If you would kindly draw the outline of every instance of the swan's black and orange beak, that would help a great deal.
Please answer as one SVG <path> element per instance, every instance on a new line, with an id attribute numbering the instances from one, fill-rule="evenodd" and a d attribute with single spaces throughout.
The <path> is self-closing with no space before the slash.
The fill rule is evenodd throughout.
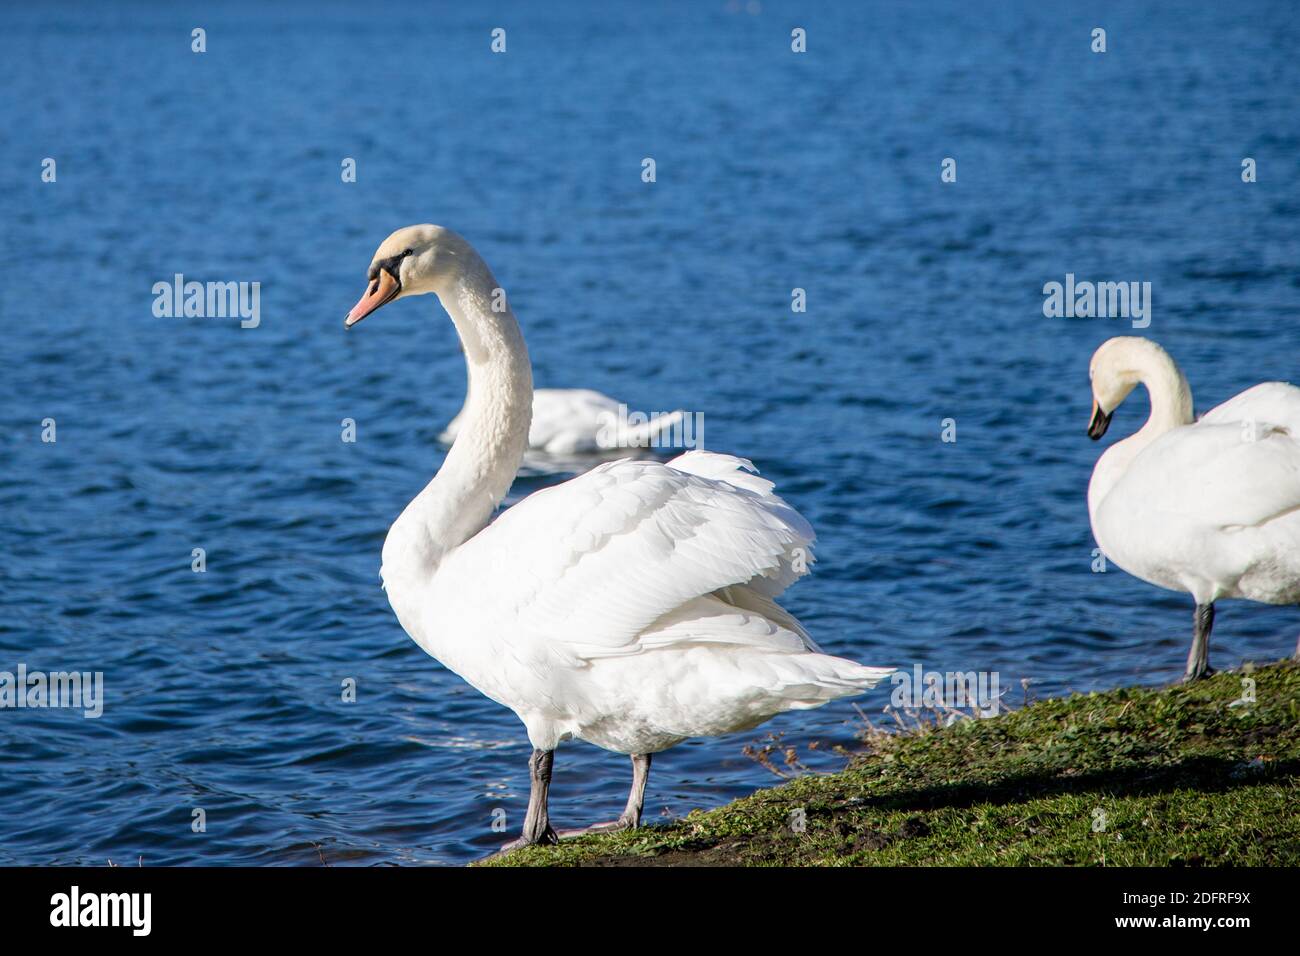
<path id="1" fill-rule="evenodd" d="M 1112 415 L 1103 411 L 1099 404 L 1094 398 L 1092 416 L 1087 431 L 1088 437 L 1093 440 L 1099 440 L 1107 431 Z"/>
<path id="2" fill-rule="evenodd" d="M 396 297 L 401 291 L 401 282 L 385 268 L 379 268 L 361 298 L 345 318 L 345 328 L 350 328 L 365 317 Z"/>

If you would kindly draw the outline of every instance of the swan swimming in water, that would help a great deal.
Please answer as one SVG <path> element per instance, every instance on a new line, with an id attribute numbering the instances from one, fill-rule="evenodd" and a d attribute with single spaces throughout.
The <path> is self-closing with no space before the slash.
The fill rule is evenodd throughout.
<path id="1" fill-rule="evenodd" d="M 490 308 L 497 282 L 477 252 L 460 236 L 436 225 L 398 229 L 381 244 L 369 267 L 367 290 L 345 320 L 347 328 L 399 297 L 435 293 L 450 316 L 464 347 L 470 381 L 460 433 L 437 474 L 394 521 L 383 546 L 381 571 L 388 598 L 403 628 L 424 650 L 490 698 L 516 712 L 532 743 L 530 798 L 521 837 L 505 848 L 557 841 L 546 809 L 554 749 L 572 737 L 631 756 L 634 784 L 619 820 L 588 829 L 637 827 L 652 755 L 686 739 L 748 729 L 781 712 L 812 707 L 867 690 L 892 672 L 823 654 L 796 620 L 774 598 L 807 569 L 814 536 L 810 527 L 744 459 L 696 450 L 667 462 L 621 459 L 529 496 L 488 523 L 516 476 L 528 439 L 533 390 L 528 354 L 514 313 Z"/>
<path id="2" fill-rule="evenodd" d="M 556 456 L 591 455 L 645 448 L 671 431 L 685 417 L 681 410 L 654 416 L 647 422 L 637 425 L 624 422 L 620 428 L 620 410 L 627 407 L 611 397 L 590 389 L 535 389 L 533 395 L 532 418 L 528 436 L 528 451 L 539 455 Z M 440 442 L 450 445 L 460 431 L 465 414 L 463 408 L 439 436 Z"/>
<path id="3" fill-rule="evenodd" d="M 1118 406 L 1139 383 L 1146 387 L 1152 411 L 1141 430 L 1110 447 L 1097 461 L 1087 492 L 1093 534 L 1103 553 L 1129 574 L 1162 587 L 1191 594 L 1196 602 L 1193 635 L 1184 681 L 1209 675 L 1208 643 L 1214 619 L 1214 603 L 1221 598 L 1242 598 L 1275 605 L 1300 604 L 1300 388 L 1279 381 L 1255 385 L 1195 420 L 1189 383 L 1167 352 L 1153 341 L 1138 337 L 1114 337 L 1103 344 L 1092 357 L 1090 372 L 1094 402 L 1088 437 L 1100 440 Z"/>

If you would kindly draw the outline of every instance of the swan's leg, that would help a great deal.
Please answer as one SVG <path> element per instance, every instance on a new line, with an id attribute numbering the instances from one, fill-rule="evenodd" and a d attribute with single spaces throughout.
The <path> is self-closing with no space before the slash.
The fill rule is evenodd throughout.
<path id="1" fill-rule="evenodd" d="M 645 788 L 651 764 L 651 754 L 633 754 L 631 757 L 633 769 L 633 781 L 626 806 L 620 817 L 614 821 L 598 823 L 583 829 L 561 831 L 559 835 L 561 839 L 573 838 L 590 833 L 619 831 L 639 827 L 643 805 Z"/>
<path id="2" fill-rule="evenodd" d="M 1186 671 L 1182 682 L 1187 683 L 1210 675 L 1214 672 L 1209 665 L 1209 639 L 1212 629 L 1215 615 L 1213 603 L 1196 605 L 1192 646 L 1189 653 Z"/>
<path id="3" fill-rule="evenodd" d="M 552 772 L 554 750 L 534 749 L 529 762 L 530 774 L 530 797 L 521 836 L 504 847 L 501 852 L 506 852 L 525 846 L 557 843 L 557 837 L 549 822 L 548 811 L 548 795 Z"/>
<path id="4" fill-rule="evenodd" d="M 633 767 L 633 779 L 626 807 L 617 822 L 620 829 L 624 828 L 631 829 L 639 826 L 643 807 L 644 794 L 651 763 L 651 754 L 632 754 L 631 758 Z"/>

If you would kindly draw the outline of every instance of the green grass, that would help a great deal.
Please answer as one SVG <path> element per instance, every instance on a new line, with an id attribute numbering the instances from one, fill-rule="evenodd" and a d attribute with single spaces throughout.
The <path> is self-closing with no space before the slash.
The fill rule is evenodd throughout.
<path id="1" fill-rule="evenodd" d="M 899 734 L 868 733 L 864 751 L 844 772 L 803 777 L 710 811 L 695 811 L 676 823 L 616 834 L 583 837 L 554 847 L 531 847 L 488 862 L 491 866 L 593 865 L 1299 865 L 1300 857 L 1300 666 L 1286 662 L 1214 676 L 1189 687 L 1125 689 L 1040 701 L 1000 717 Z M 1254 706 L 1228 706 L 1242 696 L 1243 676 L 1256 680 Z"/>

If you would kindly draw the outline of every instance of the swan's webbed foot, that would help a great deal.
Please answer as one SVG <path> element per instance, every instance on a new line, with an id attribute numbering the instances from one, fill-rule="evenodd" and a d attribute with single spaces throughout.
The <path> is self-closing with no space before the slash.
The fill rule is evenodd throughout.
<path id="1" fill-rule="evenodd" d="M 543 845 L 556 845 L 561 837 L 548 823 L 540 833 L 532 835 L 525 834 L 501 847 L 494 856 L 500 856 L 528 846 Z"/>
<path id="2" fill-rule="evenodd" d="M 558 834 L 560 840 L 566 840 L 575 839 L 590 834 L 619 832 L 630 829 L 636 829 L 639 825 L 639 821 L 621 815 L 617 820 L 597 823 L 584 828 L 561 830 Z"/>
<path id="3" fill-rule="evenodd" d="M 585 828 L 560 831 L 559 835 L 560 839 L 574 839 L 588 834 L 618 832 L 639 827 L 643 807 L 644 793 L 651 762 L 651 754 L 632 754 L 631 758 L 633 766 L 633 781 L 625 809 L 617 820 L 594 824 Z"/>
<path id="4" fill-rule="evenodd" d="M 1184 675 L 1180 682 L 1183 684 L 1189 684 L 1214 675 L 1216 671 L 1208 665 L 1200 670 L 1188 670 Z"/>

